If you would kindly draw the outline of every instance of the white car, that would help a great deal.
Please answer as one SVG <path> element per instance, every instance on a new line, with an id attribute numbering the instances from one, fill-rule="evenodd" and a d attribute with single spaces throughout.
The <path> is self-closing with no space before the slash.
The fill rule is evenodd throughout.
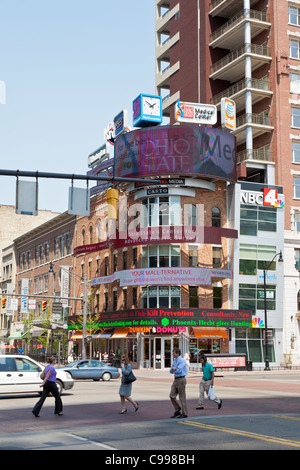
<path id="1" fill-rule="evenodd" d="M 40 373 L 44 370 L 44 366 L 27 356 L 21 355 L 0 355 L 0 394 L 31 393 L 41 393 L 42 389 L 40 386 L 42 382 L 40 378 Z M 62 370 L 57 370 L 56 382 L 60 393 L 64 390 L 68 390 L 72 388 L 74 384 L 72 377 L 69 373 Z"/>

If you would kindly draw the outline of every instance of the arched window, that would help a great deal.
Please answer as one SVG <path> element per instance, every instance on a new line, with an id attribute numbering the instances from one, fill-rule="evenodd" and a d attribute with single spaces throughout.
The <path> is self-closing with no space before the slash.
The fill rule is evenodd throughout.
<path id="1" fill-rule="evenodd" d="M 90 226 L 89 231 L 89 235 L 90 239 L 89 243 L 92 244 L 93 242 L 93 228 L 94 227 Z"/>
<path id="2" fill-rule="evenodd" d="M 215 207 L 213 207 L 212 210 L 212 227 L 221 227 L 221 212 L 219 208 Z"/>
<path id="3" fill-rule="evenodd" d="M 85 245 L 85 229 L 83 229 L 82 232 L 82 244 Z"/>

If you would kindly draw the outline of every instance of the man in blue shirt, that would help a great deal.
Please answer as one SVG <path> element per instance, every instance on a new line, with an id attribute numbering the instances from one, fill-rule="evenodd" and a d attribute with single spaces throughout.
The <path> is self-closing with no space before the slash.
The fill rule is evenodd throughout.
<path id="1" fill-rule="evenodd" d="M 169 373 L 174 374 L 174 379 L 169 396 L 173 405 L 175 410 L 174 414 L 171 418 L 187 418 L 186 389 L 186 376 L 188 372 L 186 362 L 181 356 L 181 350 L 178 348 L 173 348 L 173 358 L 174 360 Z M 178 394 L 181 404 L 181 408 L 176 399 Z"/>
<path id="2" fill-rule="evenodd" d="M 199 406 L 195 409 L 200 410 L 204 409 L 204 391 L 208 394 L 210 387 L 213 387 L 214 383 L 214 370 L 213 365 L 206 361 L 208 360 L 204 354 L 200 359 L 200 361 L 202 365 L 203 377 L 200 383 L 199 390 L 200 394 L 199 401 Z M 214 401 L 218 404 L 218 408 L 219 410 L 222 406 L 222 400 L 218 399 L 215 395 L 212 401 Z"/>

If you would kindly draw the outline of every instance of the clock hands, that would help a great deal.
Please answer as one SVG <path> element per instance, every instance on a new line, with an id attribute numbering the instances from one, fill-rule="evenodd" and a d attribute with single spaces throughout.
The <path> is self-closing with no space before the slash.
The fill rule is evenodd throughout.
<path id="1" fill-rule="evenodd" d="M 155 103 L 152 104 L 147 101 L 144 101 L 152 108 L 157 104 Z"/>

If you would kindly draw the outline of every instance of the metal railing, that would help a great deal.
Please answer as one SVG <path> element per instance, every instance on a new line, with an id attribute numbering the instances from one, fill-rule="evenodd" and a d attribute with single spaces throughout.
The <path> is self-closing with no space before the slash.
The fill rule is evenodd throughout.
<path id="1" fill-rule="evenodd" d="M 212 97 L 209 101 L 213 104 L 218 104 L 223 97 L 229 97 L 247 88 L 251 88 L 261 90 L 272 91 L 271 82 L 264 79 L 248 78 L 240 81 L 223 91 Z"/>
<path id="2" fill-rule="evenodd" d="M 231 29 L 240 23 L 245 19 L 253 19 L 258 20 L 262 22 L 269 22 L 270 17 L 265 11 L 261 11 L 251 10 L 246 9 L 239 13 L 233 17 L 227 22 L 212 33 L 210 35 L 210 42 L 211 42 L 218 38 Z"/>
<path id="3" fill-rule="evenodd" d="M 230 63 L 246 54 L 254 54 L 266 57 L 271 56 L 271 51 L 266 42 L 260 45 L 247 43 L 243 45 L 232 51 L 227 55 L 210 66 L 210 75 L 216 72 Z"/>

